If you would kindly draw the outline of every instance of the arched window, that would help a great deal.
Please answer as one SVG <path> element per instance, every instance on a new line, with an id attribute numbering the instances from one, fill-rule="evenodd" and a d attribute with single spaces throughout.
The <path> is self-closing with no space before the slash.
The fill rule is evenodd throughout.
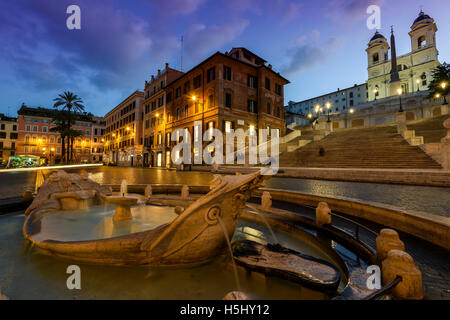
<path id="1" fill-rule="evenodd" d="M 25 137 L 25 143 L 29 143 L 30 137 L 31 136 L 27 135 Z"/>
<path id="2" fill-rule="evenodd" d="M 378 53 L 374 53 L 372 57 L 373 59 L 373 63 L 375 63 L 379 62 L 379 54 Z"/>
<path id="3" fill-rule="evenodd" d="M 418 39 L 418 48 L 421 48 L 426 46 L 426 37 L 424 36 L 420 36 Z"/>

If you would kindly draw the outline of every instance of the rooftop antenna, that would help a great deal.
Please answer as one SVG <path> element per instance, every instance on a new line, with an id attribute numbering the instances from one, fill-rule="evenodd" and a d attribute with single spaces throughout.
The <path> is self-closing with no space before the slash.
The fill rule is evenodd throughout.
<path id="1" fill-rule="evenodd" d="M 180 71 L 183 71 L 183 50 L 184 38 L 185 37 L 181 36 L 181 56 Z"/>

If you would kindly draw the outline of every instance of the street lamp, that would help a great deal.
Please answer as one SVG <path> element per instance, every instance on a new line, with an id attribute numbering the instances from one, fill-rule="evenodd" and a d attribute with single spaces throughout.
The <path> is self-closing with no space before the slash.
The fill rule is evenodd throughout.
<path id="1" fill-rule="evenodd" d="M 420 92 L 420 79 L 418 79 L 416 80 L 417 88 L 417 92 Z"/>
<path id="2" fill-rule="evenodd" d="M 374 99 L 376 102 L 377 96 L 379 91 L 378 88 L 376 88 L 373 90 L 374 94 Z"/>
<path id="3" fill-rule="evenodd" d="M 354 113 L 354 109 L 352 108 L 351 107 L 349 111 L 351 115 L 352 114 Z"/>
<path id="4" fill-rule="evenodd" d="M 443 88 L 443 92 L 444 100 L 443 105 L 447 104 L 445 91 L 447 84 L 446 82 L 442 82 L 441 84 L 442 90 Z"/>
<path id="5" fill-rule="evenodd" d="M 325 104 L 327 111 L 327 113 L 328 117 L 327 122 L 330 122 L 330 118 L 331 104 L 332 103 L 328 102 Z"/>
<path id="6" fill-rule="evenodd" d="M 400 103 L 399 112 L 403 112 L 402 103 L 401 97 L 403 92 L 402 88 L 398 88 L 397 90 L 398 96 L 399 94 Z"/>

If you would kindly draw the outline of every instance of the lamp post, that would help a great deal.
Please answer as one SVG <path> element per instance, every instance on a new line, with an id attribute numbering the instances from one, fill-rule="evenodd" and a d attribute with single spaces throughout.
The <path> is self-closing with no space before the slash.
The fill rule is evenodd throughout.
<path id="1" fill-rule="evenodd" d="M 441 85 L 442 90 L 443 88 L 443 94 L 444 100 L 443 105 L 446 105 L 447 104 L 445 91 L 447 84 L 446 82 L 442 82 Z"/>
<path id="2" fill-rule="evenodd" d="M 332 103 L 328 102 L 324 105 L 326 106 L 328 119 L 327 120 L 328 124 L 330 122 L 330 118 L 331 104 Z"/>
<path id="3" fill-rule="evenodd" d="M 417 88 L 417 92 L 420 92 L 420 79 L 418 79 L 416 80 Z"/>
<path id="4" fill-rule="evenodd" d="M 373 90 L 374 94 L 374 100 L 376 101 L 377 100 L 378 90 L 379 92 L 378 88 L 376 88 Z"/>
<path id="5" fill-rule="evenodd" d="M 403 112 L 402 103 L 401 97 L 403 92 L 402 88 L 398 88 L 397 90 L 398 96 L 399 94 L 400 104 L 399 111 L 397 112 Z"/>

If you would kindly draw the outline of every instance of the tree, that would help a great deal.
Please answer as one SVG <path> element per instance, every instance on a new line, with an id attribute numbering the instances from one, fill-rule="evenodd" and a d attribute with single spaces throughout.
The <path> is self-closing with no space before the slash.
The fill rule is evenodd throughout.
<path id="1" fill-rule="evenodd" d="M 65 163 L 68 159 L 66 153 L 66 137 L 68 136 L 67 123 L 67 115 L 65 111 L 59 111 L 55 113 L 53 120 L 53 121 L 56 126 L 51 128 L 50 129 L 51 132 L 57 132 L 60 134 L 61 140 L 61 151 L 62 157 L 61 161 Z"/>
<path id="2" fill-rule="evenodd" d="M 66 121 L 68 133 L 67 140 L 68 138 L 67 147 L 67 161 L 71 163 L 73 151 L 73 137 L 71 137 L 72 113 L 78 113 L 83 112 L 85 108 L 83 102 L 81 98 L 69 91 L 65 91 L 63 94 L 59 94 L 57 98 L 54 99 L 55 102 L 53 107 L 57 108 L 61 107 L 61 109 L 67 111 L 67 123 Z"/>
<path id="3" fill-rule="evenodd" d="M 449 88 L 450 84 L 450 65 L 444 62 L 443 64 L 433 69 L 432 74 L 432 79 L 429 84 L 428 88 L 429 92 L 429 97 L 432 98 L 438 94 L 442 96 L 444 95 L 448 95 L 450 92 Z M 446 83 L 445 87 L 441 87 L 443 83 Z"/>

